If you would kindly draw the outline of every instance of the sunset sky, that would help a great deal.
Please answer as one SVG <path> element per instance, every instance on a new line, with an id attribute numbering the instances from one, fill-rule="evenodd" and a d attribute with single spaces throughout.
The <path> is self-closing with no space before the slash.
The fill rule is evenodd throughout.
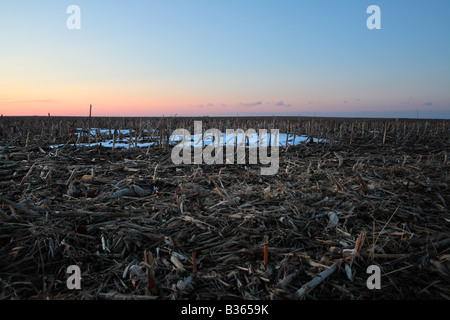
<path id="1" fill-rule="evenodd" d="M 227 0 L 159 0 L 155 1 L 51 0 L 46 1 L 2 0 L 0 4 L 0 113 L 4 115 L 88 115 L 90 103 L 95 116 L 229 115 L 306 115 L 404 117 L 450 118 L 450 0 L 444 0 Z M 370 16 L 366 11 L 371 4 L 381 7 L 381 30 L 369 30 L 365 23 Z M 81 30 L 69 30 L 65 23 L 70 16 L 66 11 L 71 4 L 81 8 Z"/>

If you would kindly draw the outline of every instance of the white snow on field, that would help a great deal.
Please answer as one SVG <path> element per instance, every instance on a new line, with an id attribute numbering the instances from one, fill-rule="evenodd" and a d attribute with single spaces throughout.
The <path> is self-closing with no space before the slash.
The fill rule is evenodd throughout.
<path id="1" fill-rule="evenodd" d="M 121 139 L 116 138 L 116 142 L 114 143 L 113 139 L 102 140 L 102 135 L 109 135 L 110 131 L 109 129 L 91 129 L 91 134 L 92 134 L 90 146 L 93 147 L 100 145 L 107 148 L 131 148 L 136 147 L 135 137 L 131 137 L 131 142 L 129 137 L 130 131 L 129 129 L 120 130 L 120 134 L 124 137 Z M 300 136 L 296 135 L 294 140 L 294 136 L 291 134 L 278 133 L 278 146 L 283 147 L 287 145 L 298 145 L 305 142 L 308 138 L 308 137 L 304 135 Z M 235 146 L 243 141 L 245 137 L 241 132 L 227 137 L 226 133 L 222 133 L 220 144 L 224 146 L 230 145 Z M 246 137 L 246 147 L 257 147 L 259 142 L 259 136 L 256 132 L 253 134 L 248 134 Z M 202 147 L 202 135 L 190 135 L 190 143 L 192 147 Z M 182 146 L 181 142 L 183 137 L 172 135 L 169 139 L 169 144 Z M 269 131 L 266 136 L 266 146 L 273 145 L 276 140 L 275 136 L 271 136 Z M 158 144 L 158 142 L 147 142 L 137 141 L 137 147 L 147 147 Z M 213 135 L 205 135 L 203 145 L 205 146 L 213 144 Z M 56 145 L 51 145 L 50 148 L 60 148 L 66 144 L 58 144 Z M 312 138 L 313 142 L 324 142 L 325 139 Z M 89 143 L 75 143 L 78 146 L 88 147 Z M 98 137 L 99 141 L 97 144 L 95 137 L 96 133 L 101 135 Z M 159 136 L 154 136 L 155 141 L 159 140 Z M 71 143 L 67 145 L 73 145 L 73 141 Z M 75 134 L 79 135 L 80 131 Z M 114 133 L 113 129 L 110 133 Z M 270 143 L 268 141 L 272 139 Z"/>
<path id="2" fill-rule="evenodd" d="M 128 148 L 128 147 L 132 148 L 136 146 L 134 140 L 130 143 L 126 142 L 116 142 L 115 145 L 113 140 L 108 140 L 97 143 L 95 141 L 91 141 L 90 145 L 91 147 L 100 146 L 108 148 L 120 148 Z M 152 145 L 157 144 L 156 142 L 138 142 L 137 145 L 139 147 L 148 147 Z M 50 148 L 55 148 L 53 149 L 59 148 L 65 145 L 66 144 L 59 144 L 55 145 L 51 145 Z M 90 143 L 77 143 L 76 146 L 88 147 Z M 73 146 L 73 143 L 68 144 Z"/>
<path id="3" fill-rule="evenodd" d="M 296 135 L 294 141 L 294 137 L 292 134 L 286 135 L 288 134 L 278 133 L 278 146 L 286 146 L 286 139 L 287 141 L 287 145 L 298 145 L 306 141 L 309 138 L 306 136 L 300 136 Z M 243 141 L 244 137 L 242 134 L 232 135 L 229 137 L 227 137 L 226 133 L 222 133 L 220 145 L 225 146 L 230 145 L 235 146 Z M 250 147 L 253 146 L 257 147 L 259 142 L 259 138 L 258 134 L 254 134 L 248 136 L 245 144 Z M 202 144 L 201 135 L 191 135 L 191 146 L 196 147 L 201 147 Z M 269 146 L 269 140 L 271 139 L 270 145 L 274 145 L 276 138 L 269 133 L 267 133 L 266 138 L 266 146 Z M 171 136 L 170 141 L 171 143 L 175 143 L 181 146 L 182 136 Z M 204 137 L 204 146 L 213 144 L 213 137 Z M 323 142 L 324 139 L 313 138 L 313 142 Z"/>

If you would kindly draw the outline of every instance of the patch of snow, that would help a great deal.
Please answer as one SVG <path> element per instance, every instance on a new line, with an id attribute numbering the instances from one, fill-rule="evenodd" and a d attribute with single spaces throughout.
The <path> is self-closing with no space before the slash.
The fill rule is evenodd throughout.
<path id="1" fill-rule="evenodd" d="M 303 144 L 309 138 L 304 135 L 300 136 L 296 134 L 294 142 L 294 135 L 290 134 L 278 133 L 278 145 L 282 147 L 287 145 L 291 146 Z M 99 145 L 108 148 L 120 148 L 136 147 L 135 141 L 127 142 L 118 141 L 114 144 L 113 139 L 99 142 L 91 142 L 90 146 L 94 147 Z M 208 134 L 204 136 L 204 142 L 201 135 L 191 135 L 189 144 L 193 147 L 202 147 L 202 145 L 207 146 L 213 144 L 214 136 L 213 134 Z M 241 133 L 227 137 L 227 133 L 222 133 L 219 143 L 223 146 L 235 146 L 241 142 L 246 137 Z M 256 132 L 253 134 L 249 134 L 246 138 L 245 144 L 246 148 L 251 147 L 257 147 L 260 142 L 260 137 Z M 176 144 L 181 146 L 182 136 L 172 135 L 168 138 L 171 145 Z M 102 134 L 109 134 L 109 129 L 103 129 L 93 128 L 90 133 L 95 136 L 96 132 Z M 137 146 L 138 147 L 148 147 L 157 144 L 157 142 L 142 142 L 138 141 Z M 271 140 L 270 146 L 275 142 L 275 136 L 273 136 L 268 132 L 266 136 L 266 146 L 269 146 L 269 140 Z M 131 134 L 129 129 L 121 129 L 119 134 L 126 135 Z M 325 142 L 325 139 L 312 138 L 312 142 Z M 57 145 L 51 145 L 50 148 L 58 148 L 66 144 L 59 144 Z M 88 143 L 75 144 L 78 146 L 89 147 Z M 82 128 L 77 128 L 77 135 L 81 135 Z M 154 139 L 158 140 L 159 136 L 155 136 Z M 143 130 L 144 132 L 148 132 L 148 130 Z M 154 132 L 155 128 L 150 131 Z M 114 133 L 113 129 L 110 133 Z"/>

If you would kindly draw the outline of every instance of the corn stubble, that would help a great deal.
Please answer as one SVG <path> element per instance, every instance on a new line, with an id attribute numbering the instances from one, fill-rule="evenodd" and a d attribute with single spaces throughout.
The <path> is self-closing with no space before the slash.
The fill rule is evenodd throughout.
<path id="1" fill-rule="evenodd" d="M 294 137 L 304 135 L 311 139 L 299 145 L 285 144 L 280 151 L 280 169 L 275 176 L 260 176 L 258 165 L 175 165 L 171 162 L 169 136 L 175 128 L 192 128 L 194 118 L 139 118 L 1 117 L 0 122 L 0 285 L 0 299 L 226 299 L 446 299 L 450 297 L 449 218 L 449 123 L 444 120 L 285 118 L 201 118 L 205 128 L 275 128 Z M 67 266 L 79 265 L 82 272 L 81 290 L 74 292 L 66 288 Z M 371 265 L 380 266 L 382 273 L 381 290 L 368 290 L 366 268 Z M 97 144 L 107 139 L 126 143 L 126 147 L 105 148 Z M 155 143 L 145 148 L 137 147 L 141 141 Z M 59 149 L 49 147 L 60 143 Z"/>

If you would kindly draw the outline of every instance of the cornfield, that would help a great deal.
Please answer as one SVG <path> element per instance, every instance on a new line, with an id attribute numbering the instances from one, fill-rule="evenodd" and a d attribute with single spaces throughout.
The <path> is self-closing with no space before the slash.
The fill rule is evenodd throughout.
<path id="1" fill-rule="evenodd" d="M 305 117 L 171 117 L 164 118 L 50 117 L 0 117 L 0 299 L 70 299 L 211 300 L 234 299 L 279 300 L 306 299 L 450 299 L 450 218 L 448 206 L 450 202 L 448 149 L 450 145 L 448 120 L 311 118 Z M 202 121 L 203 129 L 277 129 L 287 137 L 280 145 L 279 170 L 274 176 L 259 175 L 259 165 L 247 164 L 174 164 L 171 160 L 172 132 L 179 127 L 194 132 L 194 121 Z M 81 288 L 74 290 L 67 288 L 67 267 L 78 265 L 82 273 Z M 381 289 L 369 289 L 367 268 L 374 265 L 381 269 Z M 297 137 L 305 138 L 299 143 L 295 143 Z"/>

